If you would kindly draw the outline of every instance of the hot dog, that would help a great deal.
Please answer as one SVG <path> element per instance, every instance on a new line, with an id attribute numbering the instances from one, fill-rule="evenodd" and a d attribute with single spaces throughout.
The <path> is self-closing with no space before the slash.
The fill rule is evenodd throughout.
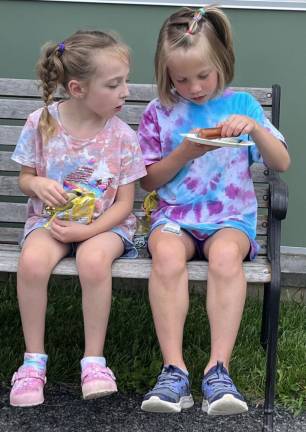
<path id="1" fill-rule="evenodd" d="M 210 139 L 214 139 L 221 138 L 221 132 L 222 128 L 220 127 L 217 127 L 213 128 L 203 128 L 199 130 L 198 134 L 197 134 L 199 138 Z"/>

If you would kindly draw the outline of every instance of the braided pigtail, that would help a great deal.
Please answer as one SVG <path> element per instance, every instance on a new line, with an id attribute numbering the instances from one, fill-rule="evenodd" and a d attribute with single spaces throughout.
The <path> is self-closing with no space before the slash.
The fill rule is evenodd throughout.
<path id="1" fill-rule="evenodd" d="M 39 129 L 44 143 L 46 143 L 55 133 L 57 126 L 56 122 L 49 112 L 48 107 L 54 100 L 54 95 L 59 85 L 63 83 L 64 71 L 62 60 L 63 51 L 61 48 L 61 44 L 59 45 L 51 43 L 47 43 L 43 48 L 42 54 L 37 64 L 37 73 L 41 83 L 42 93 L 42 98 L 44 102 L 44 107 L 39 122 Z"/>

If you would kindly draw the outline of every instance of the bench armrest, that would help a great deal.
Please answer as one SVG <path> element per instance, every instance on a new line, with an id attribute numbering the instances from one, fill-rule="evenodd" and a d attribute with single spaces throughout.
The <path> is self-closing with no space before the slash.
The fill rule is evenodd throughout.
<path id="1" fill-rule="evenodd" d="M 270 188 L 270 200 L 269 221 L 267 255 L 269 260 L 272 264 L 272 279 L 279 278 L 280 276 L 280 252 L 281 230 L 281 220 L 285 219 L 288 205 L 288 189 L 287 185 L 280 177 L 278 173 L 274 172 L 272 177 L 269 182 Z M 280 286 L 278 282 L 275 286 Z"/>
<path id="2" fill-rule="evenodd" d="M 270 181 L 270 208 L 272 219 L 282 220 L 286 217 L 288 205 L 288 187 L 286 183 L 280 178 L 279 174 L 275 173 L 275 177 Z"/>

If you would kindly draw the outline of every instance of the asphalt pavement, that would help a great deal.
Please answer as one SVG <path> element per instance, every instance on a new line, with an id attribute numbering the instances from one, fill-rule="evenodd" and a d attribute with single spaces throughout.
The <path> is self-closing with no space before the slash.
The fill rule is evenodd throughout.
<path id="1" fill-rule="evenodd" d="M 8 400 L 9 388 L 0 386 L 0 432 L 150 432 L 246 432 L 254 432 L 261 431 L 262 427 L 263 412 L 262 407 L 250 407 L 249 412 L 242 415 L 222 417 L 210 417 L 201 411 L 201 401 L 196 401 L 195 406 L 179 414 L 156 414 L 143 412 L 140 408 L 142 398 L 138 395 L 125 395 L 120 393 L 95 400 L 85 401 L 81 399 L 79 387 L 65 384 L 47 385 L 45 389 L 45 403 L 41 406 L 29 408 L 18 408 L 10 407 Z M 277 407 L 275 415 L 275 425 L 274 432 L 306 432 L 306 412 L 294 418 L 285 408 Z"/>

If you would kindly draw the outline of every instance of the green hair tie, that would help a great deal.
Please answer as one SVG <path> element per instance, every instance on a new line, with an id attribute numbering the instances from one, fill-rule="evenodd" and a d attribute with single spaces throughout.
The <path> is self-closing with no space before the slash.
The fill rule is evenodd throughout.
<path id="1" fill-rule="evenodd" d="M 204 7 L 200 7 L 202 8 L 199 8 L 198 12 L 203 16 L 206 14 L 206 11 Z"/>

